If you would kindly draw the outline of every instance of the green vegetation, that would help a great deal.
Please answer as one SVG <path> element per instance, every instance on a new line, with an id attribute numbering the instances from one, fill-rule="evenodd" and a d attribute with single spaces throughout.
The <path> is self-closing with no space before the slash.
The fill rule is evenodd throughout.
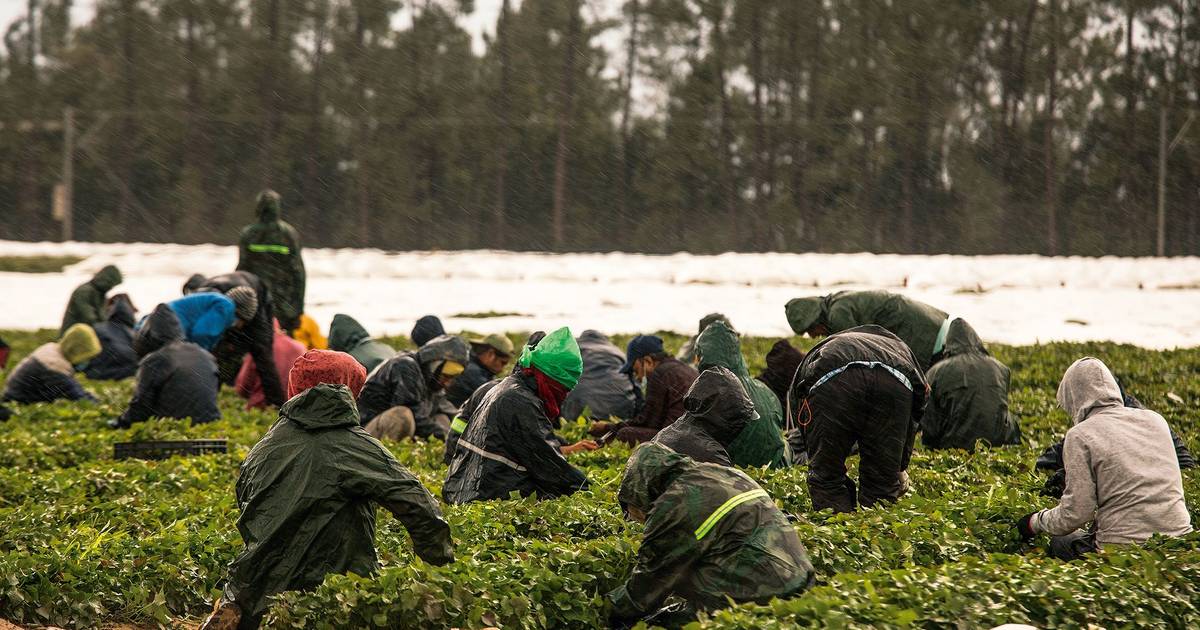
<path id="1" fill-rule="evenodd" d="M 1193 351 L 1156 352 L 1110 343 L 993 348 L 1014 370 L 1012 407 L 1023 418 L 1024 445 L 975 452 L 929 452 L 918 447 L 910 469 L 913 491 L 895 505 L 846 515 L 811 514 L 803 469 L 747 471 L 791 514 L 819 572 L 819 586 L 801 597 L 764 606 L 741 606 L 702 619 L 696 628 L 791 627 L 986 627 L 1005 622 L 1029 622 L 1048 627 L 1079 627 L 1102 618 L 1107 626 L 1195 627 L 1200 618 L 1200 537 L 1157 542 L 1067 565 L 1044 558 L 1045 537 L 1026 545 L 1013 533 L 1012 521 L 1032 509 L 1053 504 L 1038 493 L 1044 478 L 1031 467 L 1041 449 L 1059 437 L 1069 422 L 1052 401 L 1059 376 L 1072 360 L 1086 354 L 1104 358 L 1144 402 L 1161 412 L 1194 450 L 1197 446 L 1200 355 Z M 275 418 L 264 412 L 247 412 L 229 389 L 222 392 L 223 421 L 194 428 L 181 421 L 152 421 L 125 431 L 107 431 L 103 422 L 119 413 L 129 396 L 131 383 L 88 383 L 102 400 L 94 407 L 62 403 L 21 407 L 18 416 L 0 427 L 0 619 L 83 628 L 122 622 L 167 625 L 196 618 L 206 612 L 227 564 L 239 550 L 234 492 L 238 463 Z M 403 527 L 382 511 L 377 541 L 384 569 L 377 577 L 332 576 L 316 591 L 281 595 L 269 616 L 272 627 L 592 627 L 604 620 L 603 594 L 621 582 L 635 559 L 641 526 L 624 521 L 614 499 L 628 448 L 615 445 L 573 457 L 594 482 L 591 490 L 557 501 L 512 500 L 445 508 L 457 542 L 457 563 L 435 569 L 415 559 Z M 230 454 L 152 462 L 112 461 L 112 443 L 125 439 L 227 437 Z M 388 445 L 437 495 L 442 482 L 441 443 Z M 53 334 L 3 333 L 19 357 Z M 772 339 L 745 338 L 751 370 L 758 370 Z M 1192 502 L 1200 491 L 1200 472 L 1185 471 L 1185 487 Z M 580 436 L 584 425 L 568 422 L 564 434 Z M 676 348 L 684 338 L 670 335 L 667 346 Z"/>
<path id="2" fill-rule="evenodd" d="M 530 315 L 521 313 L 511 312 L 483 311 L 485 312 L 472 312 L 455 314 L 450 316 L 452 318 L 460 318 L 481 319 L 507 317 L 530 317 Z"/>
<path id="3" fill-rule="evenodd" d="M 0 256 L 0 272 L 35 273 L 59 273 L 66 267 L 80 262 L 84 258 L 72 256 Z"/>

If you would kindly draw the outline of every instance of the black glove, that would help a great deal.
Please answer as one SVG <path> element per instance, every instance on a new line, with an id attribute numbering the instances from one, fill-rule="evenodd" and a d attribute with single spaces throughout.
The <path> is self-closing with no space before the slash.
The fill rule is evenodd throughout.
<path id="1" fill-rule="evenodd" d="M 1016 523 L 1016 527 L 1021 537 L 1026 540 L 1034 538 L 1037 534 L 1032 530 L 1031 523 L 1031 519 L 1037 512 L 1032 512 L 1020 518 Z"/>

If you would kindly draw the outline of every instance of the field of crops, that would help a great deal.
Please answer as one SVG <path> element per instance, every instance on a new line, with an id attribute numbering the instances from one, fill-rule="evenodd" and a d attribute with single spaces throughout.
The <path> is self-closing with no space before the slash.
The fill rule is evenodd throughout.
<path id="1" fill-rule="evenodd" d="M 802 467 L 784 471 L 750 470 L 783 509 L 798 516 L 797 529 L 819 572 L 818 586 L 801 597 L 764 606 L 742 606 L 698 620 L 698 628 L 792 627 L 798 624 L 837 627 L 985 627 L 1010 622 L 1056 627 L 1200 626 L 1200 537 L 1162 542 L 1066 564 L 1045 558 L 1046 537 L 1022 544 L 1011 525 L 1019 515 L 1054 502 L 1038 495 L 1044 478 L 1032 466 L 1038 453 L 1065 432 L 1069 418 L 1053 404 L 1060 373 L 1076 358 L 1087 355 L 1102 357 L 1145 404 L 1162 413 L 1195 452 L 1199 442 L 1200 353 L 1188 350 L 1159 352 L 1108 343 L 993 348 L 1013 370 L 1012 408 L 1022 417 L 1025 445 L 975 452 L 929 452 L 918 446 L 910 469 L 912 491 L 897 504 L 847 515 L 812 514 Z M 210 606 L 225 567 L 239 549 L 233 488 L 239 462 L 274 419 L 270 414 L 246 411 L 229 389 L 222 392 L 223 421 L 194 428 L 181 421 L 152 421 L 125 431 L 108 431 L 103 423 L 121 412 L 130 395 L 131 383 L 86 384 L 102 398 L 99 405 L 52 404 L 23 407 L 13 420 L 0 426 L 0 617 L 22 625 L 99 626 L 122 623 L 150 626 L 194 623 Z M 606 618 L 603 594 L 621 583 L 635 559 L 640 526 L 624 521 L 614 498 L 629 449 L 618 445 L 571 457 L 592 480 L 592 490 L 554 501 L 514 500 L 445 508 L 457 543 L 457 562 L 437 569 L 416 560 L 402 526 L 382 511 L 376 540 L 384 570 L 374 577 L 331 576 L 317 591 L 279 596 L 266 622 L 273 627 L 594 627 Z M 227 437 L 231 447 L 227 455 L 148 462 L 111 459 L 116 440 Z M 440 444 L 388 444 L 437 496 L 445 473 Z M 52 333 L 3 333 L 19 359 Z M 746 358 L 756 373 L 772 340 L 745 339 Z M 1200 472 L 1184 472 L 1185 486 L 1195 522 Z M 564 434 L 580 436 L 582 425 L 567 423 Z M 683 340 L 669 335 L 669 348 Z"/>

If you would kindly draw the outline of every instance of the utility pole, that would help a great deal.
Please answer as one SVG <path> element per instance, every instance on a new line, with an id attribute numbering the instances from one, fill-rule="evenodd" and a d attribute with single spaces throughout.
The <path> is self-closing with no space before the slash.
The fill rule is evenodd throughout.
<path id="1" fill-rule="evenodd" d="M 74 137 L 74 112 L 72 107 L 68 106 L 64 109 L 63 126 L 63 157 L 61 191 L 61 204 L 62 238 L 64 242 L 73 240 L 73 163 L 75 146 Z"/>
<path id="2" fill-rule="evenodd" d="M 1195 118 L 1195 110 L 1190 111 L 1187 119 L 1173 140 L 1168 144 L 1167 138 L 1168 130 L 1168 107 L 1164 106 L 1160 110 L 1157 197 L 1156 255 L 1160 257 L 1165 256 L 1166 221 L 1166 196 L 1167 162 L 1169 156 L 1182 140 Z"/>

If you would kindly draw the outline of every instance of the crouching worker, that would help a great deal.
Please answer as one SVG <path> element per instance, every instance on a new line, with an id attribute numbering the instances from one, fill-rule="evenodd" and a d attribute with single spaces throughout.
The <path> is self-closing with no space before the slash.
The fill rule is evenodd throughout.
<path id="1" fill-rule="evenodd" d="M 464 371 L 469 355 L 468 345 L 461 337 L 442 335 L 429 341 L 415 352 L 400 352 L 371 372 L 358 400 L 361 419 L 368 433 L 374 437 L 399 440 L 415 436 L 421 438 L 435 437 L 444 441 L 450 428 L 450 418 L 436 409 L 437 394 L 451 384 Z"/>
<path id="2" fill-rule="evenodd" d="M 907 470 L 918 425 L 928 393 L 928 387 L 913 352 L 900 338 L 879 326 L 870 325 L 850 329 L 827 338 L 809 352 L 797 373 L 791 396 L 798 409 L 797 423 L 802 427 L 809 458 L 808 485 L 815 512 L 829 507 L 838 512 L 853 512 L 857 506 L 870 507 L 882 501 L 895 501 L 908 490 Z M 859 487 L 847 476 L 845 462 L 855 444 L 860 448 Z"/>
<path id="3" fill-rule="evenodd" d="M 127 409 L 118 419 L 108 422 L 111 428 L 129 428 L 133 423 L 145 421 L 152 417 L 191 418 L 193 425 L 218 420 L 221 416 L 217 403 L 220 384 L 217 365 L 211 354 L 195 344 L 185 340 L 181 326 L 172 308 L 166 304 L 159 304 L 134 336 L 133 346 L 140 359 L 134 394 Z"/>
<path id="4" fill-rule="evenodd" d="M 513 374 L 500 381 L 483 394 L 458 440 L 443 490 L 443 499 L 454 504 L 483 500 L 508 498 L 513 491 L 525 496 L 536 494 L 543 499 L 569 495 L 588 486 L 585 475 L 566 461 L 564 455 L 579 450 L 595 450 L 595 443 L 586 441 L 561 448 L 553 432 L 552 420 L 560 417 L 560 407 L 582 372 L 582 360 L 577 343 L 567 328 L 562 328 L 537 341 L 536 346 L 525 346 Z M 468 400 L 467 407 L 473 406 L 476 401 Z"/>
<path id="5" fill-rule="evenodd" d="M 697 462 L 653 442 L 636 448 L 627 465 L 617 499 L 629 517 L 646 524 L 634 571 L 625 584 L 608 594 L 612 607 L 609 620 L 614 627 L 625 627 L 645 618 L 652 625 L 675 626 L 694 619 L 696 612 L 723 608 L 733 603 L 755 602 L 764 604 L 773 598 L 789 598 L 807 589 L 814 582 L 814 570 L 805 548 L 785 515 L 778 509 L 768 494 L 740 470 Z M 674 594 L 686 603 L 660 610 L 666 599 Z"/>
<path id="6" fill-rule="evenodd" d="M 1008 400 L 1010 373 L 1008 368 L 989 354 L 973 328 L 962 319 L 954 319 L 950 326 L 941 358 L 926 374 L 930 387 L 929 403 L 921 420 L 923 446 L 934 449 L 958 448 L 973 451 L 978 439 L 990 445 L 1020 444 L 1021 432 L 1016 419 L 1009 411 Z"/>
<path id="7" fill-rule="evenodd" d="M 354 399 L 366 379 L 364 370 L 351 356 L 338 352 L 314 350 L 299 358 L 290 372 L 288 394 L 292 397 L 279 409 L 279 420 L 254 447 L 242 464 L 236 487 L 240 515 L 237 527 L 246 546 L 230 566 L 223 596 L 200 630 L 224 630 L 256 628 L 267 608 L 269 597 L 280 592 L 317 587 L 328 573 L 373 574 L 379 568 L 374 543 L 376 505 L 389 510 L 410 533 L 416 554 L 427 563 L 441 565 L 453 561 L 451 533 L 432 494 L 378 442 L 361 429 Z"/>
<path id="8" fill-rule="evenodd" d="M 360 363 L 369 375 L 379 365 L 396 355 L 396 350 L 383 342 L 373 339 L 365 328 L 354 318 L 345 314 L 336 314 L 332 319 L 328 341 L 328 349 L 348 353 Z"/>
<path id="9" fill-rule="evenodd" d="M 2 400 L 21 403 L 51 402 L 59 399 L 97 401 L 94 395 L 84 389 L 74 375 L 81 365 L 98 355 L 101 351 L 100 341 L 90 325 L 79 323 L 69 327 L 59 341 L 43 344 L 17 364 L 7 378 Z"/>
<path id="10" fill-rule="evenodd" d="M 1058 506 L 1023 516 L 1017 523 L 1018 532 L 1027 539 L 1043 533 L 1051 534 L 1049 555 L 1069 561 L 1105 546 L 1142 543 L 1155 534 L 1176 537 L 1192 532 L 1179 464 L 1172 445 L 1171 433 L 1164 419 L 1155 412 L 1125 406 L 1115 378 L 1104 363 L 1094 358 L 1084 358 L 1074 363 L 1064 374 L 1057 393 L 1058 404 L 1070 415 L 1074 424 L 1067 432 L 1063 450 L 1066 473 L 1066 489 Z M 1095 525 L 1090 532 L 1080 529 L 1093 520 Z"/>
<path id="11" fill-rule="evenodd" d="M 741 383 L 731 371 L 722 367 L 713 367 L 703 371 L 684 397 L 685 414 L 676 421 L 659 432 L 652 442 L 661 444 L 698 462 L 734 466 L 733 461 L 727 450 L 749 424 L 757 420 L 759 416 Z"/>

